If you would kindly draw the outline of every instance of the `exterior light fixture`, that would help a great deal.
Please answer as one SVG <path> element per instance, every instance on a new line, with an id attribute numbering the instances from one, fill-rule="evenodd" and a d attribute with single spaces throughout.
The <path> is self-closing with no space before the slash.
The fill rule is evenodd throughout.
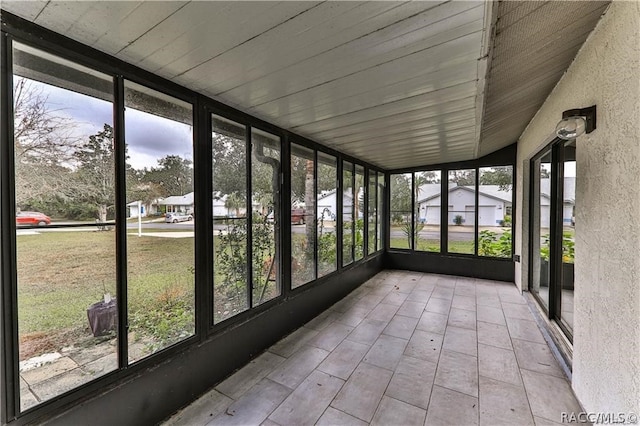
<path id="1" fill-rule="evenodd" d="M 585 108 L 568 110 L 563 112 L 562 119 L 556 126 L 556 134 L 560 139 L 567 140 L 575 139 L 585 133 L 591 133 L 596 127 L 596 105 Z"/>

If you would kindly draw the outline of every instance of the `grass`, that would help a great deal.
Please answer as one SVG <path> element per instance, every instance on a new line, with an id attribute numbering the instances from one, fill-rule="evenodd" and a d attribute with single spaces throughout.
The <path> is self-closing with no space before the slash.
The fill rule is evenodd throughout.
<path id="1" fill-rule="evenodd" d="M 37 235 L 17 235 L 18 315 L 21 359 L 42 351 L 56 350 L 64 345 L 77 344 L 92 338 L 87 319 L 87 308 L 92 304 L 102 300 L 105 292 L 116 295 L 115 232 L 50 232 Z M 128 249 L 129 311 L 131 328 L 140 330 L 149 325 L 144 315 L 160 304 L 166 307 L 174 306 L 178 301 L 182 311 L 180 317 L 183 322 L 190 320 L 193 328 L 193 238 L 176 239 L 128 236 Z M 177 313 L 174 309 L 169 311 L 169 316 Z M 172 325 L 164 321 L 166 327 Z"/>
<path id="2" fill-rule="evenodd" d="M 474 241 L 449 241 L 448 248 L 450 253 L 461 253 L 474 254 Z M 431 240 L 419 239 L 417 250 L 422 251 L 440 252 L 440 241 L 435 239 Z M 407 238 L 401 237 L 399 238 L 391 238 L 390 243 L 391 248 L 409 249 Z"/>

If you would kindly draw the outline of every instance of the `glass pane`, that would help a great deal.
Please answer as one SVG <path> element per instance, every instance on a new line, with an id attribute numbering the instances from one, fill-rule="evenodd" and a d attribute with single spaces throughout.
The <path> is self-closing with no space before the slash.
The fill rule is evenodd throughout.
<path id="1" fill-rule="evenodd" d="M 368 195 L 368 209 L 367 213 L 368 227 L 368 248 L 367 253 L 371 254 L 376 251 L 377 235 L 376 236 L 377 226 L 376 220 L 377 216 L 377 201 L 376 197 L 377 181 L 377 173 L 373 170 L 369 170 Z"/>
<path id="2" fill-rule="evenodd" d="M 492 167 L 479 169 L 479 180 L 478 197 L 479 201 L 478 212 L 478 255 L 503 258 L 511 258 L 512 254 L 512 202 L 513 166 L 496 166 Z"/>
<path id="3" fill-rule="evenodd" d="M 364 169 L 362 166 L 356 165 L 355 172 L 355 188 L 354 192 L 355 196 L 354 202 L 355 214 L 354 212 L 355 230 L 354 237 L 355 247 L 354 245 L 355 260 L 361 260 L 364 256 L 364 206 L 365 188 Z"/>
<path id="4" fill-rule="evenodd" d="M 416 219 L 416 240 L 415 249 L 421 251 L 440 252 L 441 194 L 441 171 L 425 171 L 415 173 L 415 197 Z"/>
<path id="5" fill-rule="evenodd" d="M 127 243 L 129 343 L 129 361 L 134 362 L 187 338 L 195 333 L 194 308 L 194 214 L 192 105 L 137 84 L 126 81 L 125 86 L 125 122 L 127 149 L 127 173 L 126 194 L 128 221 Z"/>
<path id="6" fill-rule="evenodd" d="M 279 250 L 280 186 L 280 137 L 256 129 L 252 129 L 251 177 L 252 193 L 252 264 L 253 306 L 259 305 L 280 295 L 281 291 L 279 274 L 280 268 Z"/>
<path id="7" fill-rule="evenodd" d="M 318 236 L 318 278 L 337 270 L 337 242 L 335 226 L 336 222 L 337 190 L 337 161 L 335 157 L 319 152 L 318 153 L 317 210 L 318 224 L 317 234 Z"/>
<path id="8" fill-rule="evenodd" d="M 397 248 L 408 249 L 412 247 L 412 228 L 411 224 L 412 220 L 412 174 L 409 173 L 405 174 L 395 174 L 391 175 L 390 191 L 390 219 L 391 233 L 390 248 Z"/>
<path id="9" fill-rule="evenodd" d="M 550 206 L 551 188 L 550 184 L 551 164 L 551 152 L 549 151 L 539 159 L 534 161 L 532 167 L 533 193 L 531 197 L 531 211 L 533 219 L 531 232 L 532 236 L 532 279 L 530 285 L 530 289 L 542 302 L 545 308 L 549 310 L 550 256 L 550 233 L 551 215 Z"/>
<path id="10" fill-rule="evenodd" d="M 448 215 L 448 251 L 451 253 L 457 253 L 474 254 L 475 250 L 474 244 L 475 238 L 475 213 L 476 209 L 475 192 L 475 169 L 468 169 L 466 170 L 453 170 L 449 171 L 448 180 L 449 184 Z"/>
<path id="11" fill-rule="evenodd" d="M 575 200 L 576 176 L 576 142 L 573 140 L 565 143 L 564 150 L 563 177 L 564 175 L 563 190 L 563 225 L 562 248 L 562 276 L 561 309 L 560 318 L 564 325 L 573 333 L 574 293 L 575 222 L 576 210 Z"/>
<path id="12" fill-rule="evenodd" d="M 246 127 L 218 116 L 212 115 L 212 154 L 213 198 L 212 203 L 214 259 L 213 263 L 214 281 L 214 324 L 222 321 L 248 309 L 249 299 L 249 287 L 247 277 L 247 218 Z"/>
<path id="13" fill-rule="evenodd" d="M 377 196 L 378 205 L 377 212 L 377 222 L 378 226 L 377 231 L 377 249 L 380 250 L 384 249 L 383 226 L 383 219 L 385 196 L 385 177 L 383 173 L 378 173 Z"/>
<path id="14" fill-rule="evenodd" d="M 347 265 L 353 262 L 354 258 L 353 256 L 354 252 L 353 242 L 354 228 L 353 230 L 354 218 L 354 209 L 355 205 L 354 198 L 353 175 L 353 163 L 343 162 L 343 179 L 342 183 L 343 187 L 343 194 L 342 198 L 343 206 L 343 266 Z"/>
<path id="15" fill-rule="evenodd" d="M 17 299 L 20 387 L 20 409 L 25 410 L 118 368 L 115 238 L 115 160 L 113 129 L 112 81 L 110 77 L 59 58 L 16 43 L 13 54 L 15 172 Z"/>
<path id="16" fill-rule="evenodd" d="M 316 203 L 314 151 L 297 145 L 291 144 L 291 225 L 292 289 L 316 279 L 315 262 L 315 243 L 317 226 L 315 221 Z"/>

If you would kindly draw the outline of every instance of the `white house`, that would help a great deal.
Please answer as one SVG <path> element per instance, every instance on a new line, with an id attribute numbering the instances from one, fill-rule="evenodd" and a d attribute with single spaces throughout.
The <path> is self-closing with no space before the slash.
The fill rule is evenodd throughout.
<path id="1" fill-rule="evenodd" d="M 176 196 L 170 196 L 163 199 L 158 200 L 158 206 L 164 206 L 163 211 L 168 212 L 180 212 L 192 214 L 194 213 L 194 192 L 189 193 L 184 195 Z"/>
<path id="2" fill-rule="evenodd" d="M 130 218 L 145 217 L 157 214 L 158 210 L 157 201 L 155 201 L 150 204 L 146 204 L 140 201 L 134 201 L 127 204 L 128 212 L 128 217 Z"/>
<path id="3" fill-rule="evenodd" d="M 498 185 L 479 185 L 478 214 L 480 226 L 494 226 L 499 225 L 506 215 L 512 216 L 512 190 L 501 190 Z M 475 217 L 474 209 L 475 205 L 474 186 L 459 186 L 450 183 L 449 192 L 448 224 L 455 224 L 455 216 L 462 216 L 462 224 L 467 225 L 474 225 Z M 440 209 L 441 203 L 440 196 L 441 184 L 426 184 L 420 186 L 418 195 L 419 213 L 419 220 L 428 224 L 440 224 Z M 575 177 L 564 177 L 564 186 L 563 221 L 565 225 L 572 225 L 574 220 L 575 192 Z M 540 219 L 542 228 L 549 228 L 550 220 L 550 195 L 549 178 L 540 179 L 541 208 Z"/>
<path id="4" fill-rule="evenodd" d="M 337 202 L 336 191 L 335 190 L 326 193 L 317 198 L 317 217 L 321 218 L 324 211 L 324 216 L 325 220 L 334 220 L 337 216 Z M 343 195 L 343 214 L 344 220 L 351 220 L 353 208 L 353 200 L 351 188 L 348 188 Z M 360 188 L 358 200 L 362 200 L 364 196 L 364 189 Z M 359 218 L 362 218 L 363 212 L 358 211 Z"/>
<path id="5" fill-rule="evenodd" d="M 574 210 L 575 206 L 575 177 L 564 177 L 564 184 L 563 217 L 563 224 L 566 226 L 573 225 L 575 214 Z M 540 226 L 543 228 L 550 228 L 550 204 L 551 196 L 550 183 L 550 178 L 544 178 L 540 180 L 540 192 L 541 196 L 540 205 Z"/>
<path id="6" fill-rule="evenodd" d="M 505 191 L 500 189 L 498 185 L 480 185 L 478 197 L 478 218 L 480 226 L 497 226 L 504 220 L 505 215 L 511 215 L 512 199 L 511 190 Z M 448 224 L 454 224 L 456 216 L 461 216 L 463 225 L 475 225 L 475 192 L 473 186 L 459 186 L 450 183 L 449 188 Z M 419 214 L 418 219 L 424 223 L 431 224 L 440 224 L 441 199 L 440 194 L 441 184 L 426 184 L 420 186 L 418 196 Z"/>

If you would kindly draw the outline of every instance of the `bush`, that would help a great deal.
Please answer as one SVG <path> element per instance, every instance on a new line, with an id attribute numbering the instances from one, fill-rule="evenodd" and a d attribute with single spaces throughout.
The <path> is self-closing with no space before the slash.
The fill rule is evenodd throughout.
<path id="1" fill-rule="evenodd" d="M 456 215 L 453 221 L 455 225 L 462 225 L 463 221 L 463 217 L 460 215 Z"/>
<path id="2" fill-rule="evenodd" d="M 511 258 L 512 238 L 511 231 L 507 231 L 498 237 L 498 234 L 492 231 L 484 230 L 479 232 L 478 241 L 478 255 L 492 257 Z"/>

